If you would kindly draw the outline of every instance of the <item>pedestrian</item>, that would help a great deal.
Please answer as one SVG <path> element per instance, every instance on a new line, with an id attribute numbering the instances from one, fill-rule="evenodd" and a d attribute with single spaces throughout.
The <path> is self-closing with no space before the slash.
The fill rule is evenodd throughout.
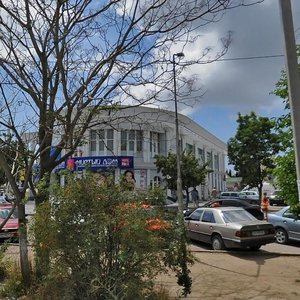
<path id="1" fill-rule="evenodd" d="M 266 192 L 264 192 L 263 195 L 261 202 L 261 209 L 264 214 L 264 220 L 268 221 L 268 214 L 269 200 Z"/>
<path id="2" fill-rule="evenodd" d="M 217 197 L 217 192 L 216 187 L 214 187 L 211 193 L 211 195 L 212 199 L 216 199 Z"/>
<path id="3" fill-rule="evenodd" d="M 197 189 L 196 190 L 195 186 L 191 192 L 191 197 L 194 204 L 195 208 L 199 206 L 199 195 Z"/>

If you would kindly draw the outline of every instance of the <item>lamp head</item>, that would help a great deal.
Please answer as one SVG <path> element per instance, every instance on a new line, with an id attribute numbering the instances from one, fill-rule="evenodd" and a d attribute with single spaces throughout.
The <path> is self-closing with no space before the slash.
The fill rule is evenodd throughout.
<path id="1" fill-rule="evenodd" d="M 180 58 L 183 58 L 185 56 L 183 52 L 180 52 L 173 55 L 176 56 Z"/>

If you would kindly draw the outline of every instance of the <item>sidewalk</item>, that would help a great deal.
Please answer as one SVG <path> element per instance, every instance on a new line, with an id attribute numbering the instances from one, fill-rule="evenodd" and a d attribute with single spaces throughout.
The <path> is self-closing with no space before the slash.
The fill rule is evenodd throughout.
<path id="1" fill-rule="evenodd" d="M 274 254 L 270 255 L 263 255 L 247 254 L 223 253 L 200 252 L 194 253 L 195 263 L 190 267 L 192 280 L 192 284 L 191 293 L 185 298 L 181 297 L 181 287 L 177 285 L 175 275 L 162 275 L 156 282 L 162 285 L 169 293 L 172 299 L 214 300 L 243 300 L 247 299 L 258 300 L 296 300 L 300 299 L 300 283 L 297 278 L 300 271 L 300 256 L 282 256 Z"/>

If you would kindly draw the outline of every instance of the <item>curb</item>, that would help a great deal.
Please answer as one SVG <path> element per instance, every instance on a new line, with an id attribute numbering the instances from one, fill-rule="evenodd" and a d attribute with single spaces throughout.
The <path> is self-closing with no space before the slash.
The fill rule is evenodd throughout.
<path id="1" fill-rule="evenodd" d="M 238 251 L 214 250 L 188 250 L 192 253 L 199 253 L 224 254 L 238 254 L 257 255 L 263 255 L 267 256 L 270 255 L 289 256 L 300 256 L 300 253 L 290 253 L 284 252 L 286 253 L 277 252 L 271 251 L 273 252 L 263 250 L 257 251 L 246 251 L 248 250 L 242 251 Z"/>

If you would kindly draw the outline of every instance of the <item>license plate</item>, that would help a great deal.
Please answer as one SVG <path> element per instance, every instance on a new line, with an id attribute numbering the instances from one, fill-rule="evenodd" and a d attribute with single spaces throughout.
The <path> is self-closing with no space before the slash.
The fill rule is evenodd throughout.
<path id="1" fill-rule="evenodd" d="M 254 231 L 252 232 L 252 236 L 260 236 L 265 234 L 265 231 L 261 230 L 262 231 Z"/>

